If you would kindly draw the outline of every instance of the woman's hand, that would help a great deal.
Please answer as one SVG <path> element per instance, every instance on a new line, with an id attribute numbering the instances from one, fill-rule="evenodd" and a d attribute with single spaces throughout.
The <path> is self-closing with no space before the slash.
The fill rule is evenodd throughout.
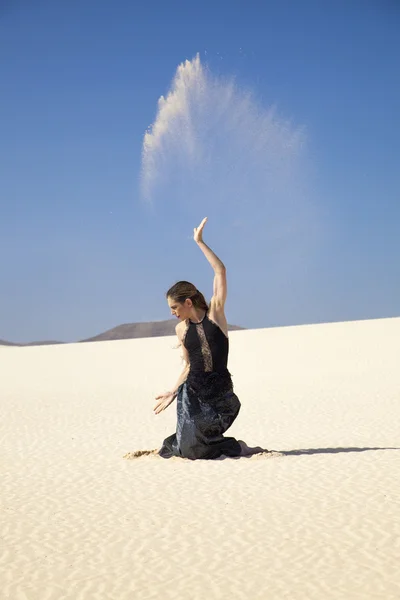
<path id="1" fill-rule="evenodd" d="M 172 403 L 176 396 L 176 394 L 172 392 L 166 392 L 164 393 L 159 395 L 155 398 L 157 402 L 153 409 L 155 413 L 156 414 L 157 414 L 164 410 Z"/>
<path id="2" fill-rule="evenodd" d="M 207 222 L 207 217 L 205 217 L 200 224 L 198 228 L 194 228 L 194 240 L 197 244 L 198 243 L 203 241 L 202 236 L 202 232 L 206 222 Z"/>

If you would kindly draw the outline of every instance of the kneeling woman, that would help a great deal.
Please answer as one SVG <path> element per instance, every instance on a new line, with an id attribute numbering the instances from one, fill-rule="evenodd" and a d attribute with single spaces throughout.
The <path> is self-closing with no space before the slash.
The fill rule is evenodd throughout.
<path id="1" fill-rule="evenodd" d="M 184 357 L 187 365 L 179 378 L 174 390 L 156 397 L 157 403 L 154 408 L 156 414 L 165 409 L 177 396 L 177 428 L 174 434 L 165 439 L 159 453 L 164 458 L 178 456 L 193 459 L 213 459 L 223 456 L 240 456 L 244 443 L 223 435 L 238 415 L 240 408 L 240 401 L 234 392 L 230 373 L 227 368 L 229 346 L 227 321 L 224 312 L 227 291 L 225 266 L 202 240 L 202 232 L 207 219 L 203 219 L 199 227 L 194 229 L 194 238 L 213 268 L 215 273 L 213 296 L 208 307 L 203 295 L 192 284 L 183 280 L 177 283 L 168 290 L 167 299 L 171 312 L 181 321 L 176 327 L 176 332 L 183 349 Z"/>

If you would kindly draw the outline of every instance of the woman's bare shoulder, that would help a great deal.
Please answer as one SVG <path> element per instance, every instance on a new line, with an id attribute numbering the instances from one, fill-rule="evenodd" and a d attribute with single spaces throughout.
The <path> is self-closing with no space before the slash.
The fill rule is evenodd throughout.
<path id="1" fill-rule="evenodd" d="M 179 344 L 178 347 L 180 346 L 182 350 L 182 355 L 181 353 L 182 358 L 186 364 L 187 368 L 190 364 L 189 355 L 184 343 L 187 329 L 187 321 L 183 321 L 179 323 L 178 323 L 175 328 L 176 334 L 179 340 Z"/>
<path id="2" fill-rule="evenodd" d="M 175 330 L 176 334 L 180 340 L 181 341 L 184 336 L 185 333 L 188 325 L 187 320 L 185 320 L 180 322 L 176 325 Z"/>

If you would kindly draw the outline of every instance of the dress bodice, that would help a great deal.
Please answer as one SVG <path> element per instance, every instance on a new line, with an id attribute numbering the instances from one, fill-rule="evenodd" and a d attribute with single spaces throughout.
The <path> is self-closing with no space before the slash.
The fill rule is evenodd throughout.
<path id="1" fill-rule="evenodd" d="M 229 342 L 228 338 L 218 325 L 208 317 L 208 309 L 200 323 L 195 323 L 187 319 L 186 322 L 186 330 L 184 335 L 183 342 L 189 354 L 190 368 L 190 372 L 208 372 L 227 373 L 227 367 L 229 348 Z"/>

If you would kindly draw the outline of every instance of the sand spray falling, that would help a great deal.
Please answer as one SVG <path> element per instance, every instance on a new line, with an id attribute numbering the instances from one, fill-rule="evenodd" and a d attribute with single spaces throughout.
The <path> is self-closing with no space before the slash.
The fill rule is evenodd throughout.
<path id="1" fill-rule="evenodd" d="M 179 65 L 168 95 L 159 97 L 157 117 L 145 134 L 143 143 L 141 188 L 143 198 L 150 203 L 157 194 L 157 186 L 168 182 L 179 167 L 189 178 L 194 176 L 211 178 L 216 184 L 222 179 L 229 189 L 233 187 L 225 178 L 228 173 L 236 184 L 240 178 L 247 183 L 256 177 L 253 187 L 262 182 L 269 189 L 279 188 L 279 178 L 285 177 L 301 154 L 305 136 L 302 128 L 296 128 L 277 116 L 274 108 L 264 108 L 254 100 L 250 92 L 241 90 L 234 81 L 213 76 L 201 63 L 199 54 L 191 61 L 187 60 Z"/>
<path id="2" fill-rule="evenodd" d="M 301 255 L 301 250 L 308 246 L 316 223 L 316 213 L 310 202 L 309 175 L 310 162 L 307 156 L 305 130 L 280 117 L 274 106 L 266 106 L 249 91 L 238 85 L 234 79 L 213 74 L 197 55 L 193 60 L 187 60 L 178 66 L 168 94 L 159 98 L 156 119 L 144 135 L 142 154 L 141 185 L 142 200 L 156 212 L 167 211 L 191 222 L 193 227 L 205 215 L 224 226 L 218 232 L 221 249 L 225 245 L 238 257 L 243 258 L 243 266 L 250 261 L 265 265 L 265 259 L 274 254 L 274 265 L 278 264 L 281 271 Z M 235 249 L 230 241 L 235 236 Z"/>

